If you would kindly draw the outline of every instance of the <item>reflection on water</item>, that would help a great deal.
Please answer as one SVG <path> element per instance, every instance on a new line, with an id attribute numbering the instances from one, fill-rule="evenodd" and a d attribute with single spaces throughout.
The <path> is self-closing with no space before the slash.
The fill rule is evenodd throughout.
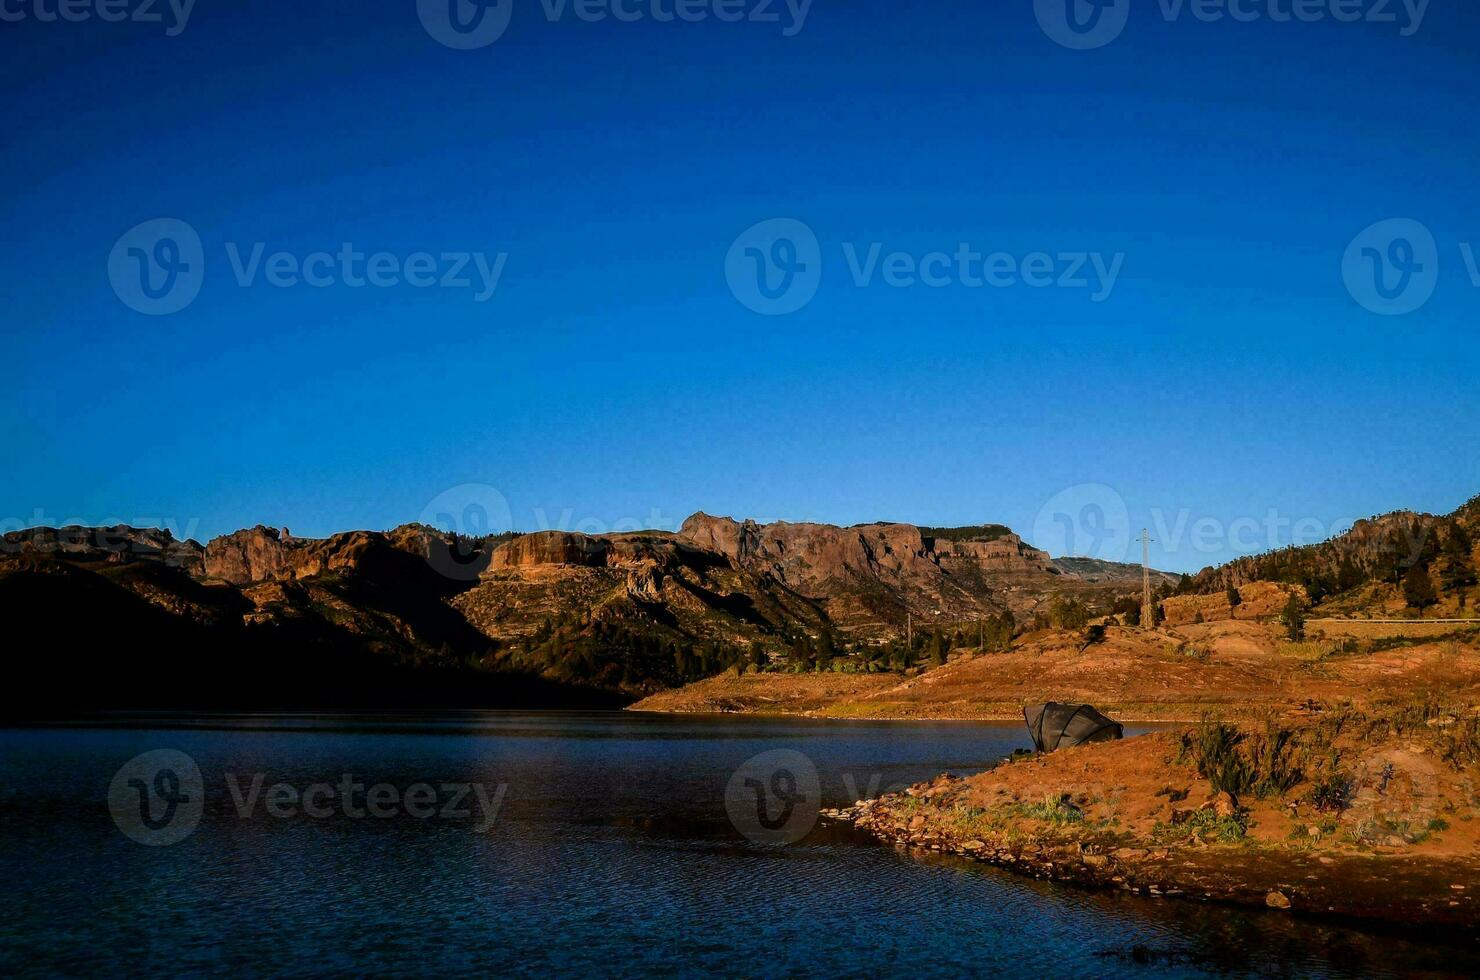
<path id="1" fill-rule="evenodd" d="M 8 873 L 0 932 L 0 973 L 239 973 L 578 971 L 600 974 L 715 973 L 763 976 L 1083 972 L 1092 976 L 1275 973 L 1366 975 L 1422 970 L 1480 974 L 1480 951 L 1303 922 L 1283 915 L 1080 890 L 1026 879 L 957 858 L 910 856 L 824 823 L 791 847 L 756 844 L 730 824 L 724 799 L 732 775 L 754 755 L 779 749 L 800 750 L 816 766 L 824 805 L 837 805 L 946 772 L 976 772 L 1028 742 L 1021 725 L 856 722 L 509 712 L 379 716 L 117 716 L 93 725 L 0 731 L 0 860 Z M 119 832 L 106 804 L 113 775 L 129 758 L 160 747 L 182 751 L 198 763 L 205 785 L 198 829 L 176 845 L 144 847 Z M 324 816 L 270 815 L 265 798 L 272 785 L 338 784 L 393 787 L 399 803 L 382 817 L 354 816 L 324 795 Z M 492 830 L 475 834 L 470 820 L 409 812 L 409 787 L 425 783 L 441 809 L 455 785 L 503 787 Z M 245 817 L 236 797 L 259 773 L 261 791 Z"/>

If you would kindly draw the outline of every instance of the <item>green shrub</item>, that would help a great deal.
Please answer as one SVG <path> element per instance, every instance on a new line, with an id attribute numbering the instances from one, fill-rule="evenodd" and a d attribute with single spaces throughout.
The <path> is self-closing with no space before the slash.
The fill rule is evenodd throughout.
<path id="1" fill-rule="evenodd" d="M 1261 798 L 1272 795 L 1279 796 L 1287 792 L 1301 781 L 1303 775 L 1295 761 L 1295 740 L 1292 731 L 1279 728 L 1272 721 L 1267 723 L 1264 733 L 1249 740 L 1250 753 L 1255 780 L 1252 788 L 1256 796 Z"/>
<path id="2" fill-rule="evenodd" d="M 1193 838 L 1211 842 L 1232 843 L 1243 839 L 1247 832 L 1246 818 L 1242 813 L 1220 818 L 1210 809 L 1196 811 L 1184 822 L 1176 825 L 1158 824 L 1152 829 L 1152 839 L 1158 843 L 1173 843 Z"/>
<path id="3" fill-rule="evenodd" d="M 1308 798 L 1313 806 L 1319 811 L 1333 813 L 1343 812 L 1350 807 L 1355 791 L 1355 781 L 1348 773 L 1333 769 L 1324 774 L 1314 782 L 1308 794 Z"/>
<path id="4" fill-rule="evenodd" d="M 1191 761 L 1200 775 L 1211 783 L 1214 792 L 1226 792 L 1236 797 L 1252 793 L 1256 796 L 1282 795 L 1301 781 L 1302 773 L 1295 760 L 1296 747 L 1293 733 L 1268 722 L 1262 734 L 1250 736 L 1229 724 L 1205 719 L 1195 731 L 1184 737 L 1184 756 Z"/>
<path id="5" fill-rule="evenodd" d="M 1194 732 L 1184 738 L 1184 749 L 1200 775 L 1211 783 L 1215 792 L 1229 792 L 1235 796 L 1252 786 L 1254 775 L 1248 761 L 1238 750 L 1244 736 L 1235 726 L 1205 719 Z"/>
<path id="6" fill-rule="evenodd" d="M 1008 813 L 1019 818 L 1038 820 L 1059 825 L 1082 823 L 1084 819 L 1084 813 L 1064 796 L 1055 797 L 1051 794 L 1045 796 L 1040 802 L 1013 804 L 1003 809 Z"/>

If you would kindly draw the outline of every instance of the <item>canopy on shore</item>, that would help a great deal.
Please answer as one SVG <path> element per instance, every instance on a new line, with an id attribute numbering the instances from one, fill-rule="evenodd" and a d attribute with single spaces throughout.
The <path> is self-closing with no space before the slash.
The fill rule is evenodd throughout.
<path id="1" fill-rule="evenodd" d="M 1089 742 L 1117 740 L 1123 738 L 1123 726 L 1101 713 L 1091 706 L 1050 702 L 1023 708 L 1025 721 L 1038 751 L 1048 752 Z"/>

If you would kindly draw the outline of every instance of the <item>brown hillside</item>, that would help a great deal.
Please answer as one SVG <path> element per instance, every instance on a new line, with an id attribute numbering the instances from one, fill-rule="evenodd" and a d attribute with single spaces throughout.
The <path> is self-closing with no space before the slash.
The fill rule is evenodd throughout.
<path id="1" fill-rule="evenodd" d="M 1312 700 L 1369 704 L 1383 698 L 1441 692 L 1469 703 L 1480 704 L 1480 625 L 1455 637 L 1444 635 L 1389 644 L 1398 626 L 1342 649 L 1341 636 L 1289 644 L 1276 624 L 1225 620 L 1146 632 L 1111 626 L 1104 642 L 1086 647 L 1080 633 L 1044 631 L 1021 638 L 1009 653 L 965 655 L 918 675 L 728 674 L 647 698 L 632 707 L 638 711 L 748 711 L 848 717 L 1019 719 L 1023 705 L 1045 701 L 1090 702 L 1122 720 L 1195 719 L 1208 712 L 1237 716 L 1273 708 L 1294 709 Z"/>

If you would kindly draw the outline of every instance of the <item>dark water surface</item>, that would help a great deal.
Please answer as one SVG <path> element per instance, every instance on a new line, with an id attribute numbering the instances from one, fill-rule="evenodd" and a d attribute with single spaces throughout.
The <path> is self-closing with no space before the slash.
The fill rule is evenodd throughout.
<path id="1" fill-rule="evenodd" d="M 1480 975 L 1476 950 L 1305 922 L 1278 914 L 1092 892 L 1028 880 L 953 858 L 917 859 L 823 826 L 789 847 L 755 842 L 735 830 L 724 803 L 732 775 L 758 752 L 797 749 L 816 764 L 825 805 L 835 805 L 947 771 L 975 772 L 1027 743 L 1023 726 L 969 723 L 888 723 L 528 712 L 390 716 L 188 716 L 116 718 L 86 726 L 0 730 L 0 865 L 6 873 L 0 924 L 0 975 L 241 974 L 576 972 L 600 975 L 854 976 L 886 975 L 1183 976 L 1209 974 L 1381 975 L 1425 971 Z M 110 791 L 138 792 L 114 774 L 132 757 L 157 748 L 182 751 L 199 764 L 205 802 L 195 831 L 169 846 L 145 846 L 124 835 L 109 812 Z M 346 774 L 362 786 L 429 784 L 417 815 L 382 804 L 386 816 L 350 816 L 321 789 L 314 818 L 284 804 L 276 817 L 266 809 L 267 786 L 340 785 Z M 490 828 L 479 834 L 475 797 L 442 816 L 457 784 L 477 782 L 498 808 Z M 231 792 L 261 773 L 263 788 L 245 817 Z M 145 779 L 137 786 L 164 794 L 172 787 Z M 363 813 L 364 791 L 349 806 Z"/>

